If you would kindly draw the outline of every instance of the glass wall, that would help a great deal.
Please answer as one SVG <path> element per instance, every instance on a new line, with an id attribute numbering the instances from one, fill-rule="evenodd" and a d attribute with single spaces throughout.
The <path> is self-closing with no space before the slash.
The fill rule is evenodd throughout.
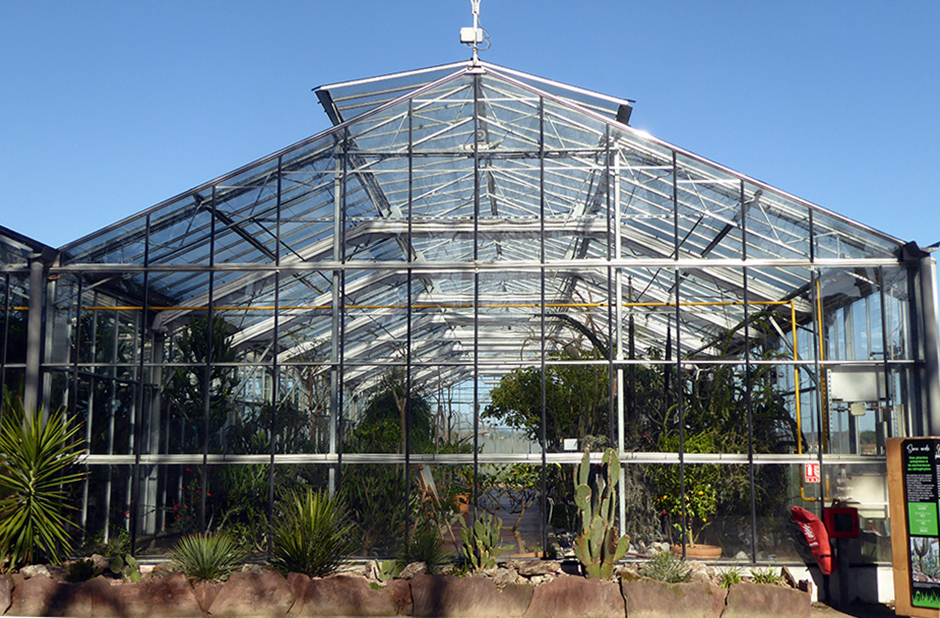
<path id="1" fill-rule="evenodd" d="M 577 526 L 573 472 L 585 449 L 596 464 L 605 448 L 616 449 L 623 463 L 618 509 L 619 524 L 639 551 L 655 543 L 720 546 L 723 559 L 764 562 L 799 559 L 788 510 L 797 504 L 815 510 L 836 499 L 859 504 L 865 530 L 855 560 L 887 561 L 884 441 L 923 429 L 931 409 L 921 385 L 930 360 L 916 340 L 924 330 L 920 260 L 905 258 L 898 241 L 619 124 L 610 98 L 556 86 L 548 93 L 495 66 L 457 67 L 380 105 L 368 102 L 386 83 L 335 85 L 324 92 L 349 121 L 60 249 L 37 270 L 23 252 L 8 251 L 1 279 L 4 388 L 22 393 L 32 372 L 27 349 L 38 352 L 37 401 L 65 409 L 83 423 L 89 474 L 76 518 L 88 541 L 128 537 L 139 551 L 161 553 L 182 533 L 205 529 L 234 531 L 263 554 L 275 503 L 289 491 L 307 486 L 342 495 L 356 524 L 359 554 L 388 556 L 413 526 L 429 526 L 456 545 L 460 518 L 489 511 L 500 516 L 512 555 L 569 555 Z M 41 312 L 40 337 L 26 341 L 32 308 Z M 820 465 L 819 483 L 805 474 Z"/>

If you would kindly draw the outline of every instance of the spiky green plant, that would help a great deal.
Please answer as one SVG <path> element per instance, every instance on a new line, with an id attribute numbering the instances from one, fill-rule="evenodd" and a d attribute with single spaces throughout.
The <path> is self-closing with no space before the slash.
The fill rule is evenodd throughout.
<path id="1" fill-rule="evenodd" d="M 657 552 L 648 562 L 640 566 L 640 571 L 641 575 L 657 580 L 669 583 L 687 582 L 691 576 L 691 570 L 686 564 L 684 559 L 669 551 Z"/>
<path id="2" fill-rule="evenodd" d="M 780 583 L 781 579 L 780 573 L 771 567 L 764 569 L 753 569 L 750 571 L 751 577 L 754 583 L 767 584 L 776 584 Z"/>
<path id="3" fill-rule="evenodd" d="M 625 556 L 629 546 L 629 537 L 620 535 L 614 519 L 615 515 L 614 488 L 619 480 L 620 468 L 619 455 L 612 449 L 608 448 L 602 456 L 603 473 L 590 475 L 590 453 L 586 448 L 582 460 L 575 472 L 575 502 L 582 516 L 581 532 L 575 540 L 574 551 L 587 578 L 609 579 L 617 562 Z"/>
<path id="4" fill-rule="evenodd" d="M 740 567 L 732 566 L 720 572 L 718 576 L 719 578 L 719 587 L 727 589 L 734 585 L 742 583 L 742 572 Z"/>
<path id="5" fill-rule="evenodd" d="M 53 412 L 44 421 L 40 410 L 27 414 L 21 406 L 6 404 L 0 425 L 0 499 L 0 567 L 17 568 L 40 557 L 57 562 L 73 549 L 68 520 L 63 512 L 72 508 L 67 501 L 70 486 L 83 480 L 85 474 L 69 470 L 83 452 L 79 438 L 81 425 L 66 417 L 63 410 Z"/>
<path id="6" fill-rule="evenodd" d="M 443 546 L 443 539 L 439 530 L 432 523 L 416 526 L 397 558 L 398 565 L 404 567 L 412 563 L 424 562 L 429 573 L 440 573 L 444 568 L 452 563 L 452 558 L 450 554 Z"/>
<path id="7" fill-rule="evenodd" d="M 461 519 L 462 528 L 460 533 L 463 544 L 461 551 L 474 572 L 482 571 L 496 566 L 496 560 L 502 552 L 501 543 L 502 520 L 493 515 L 485 514 L 475 520 L 472 526 L 467 526 L 465 522 Z"/>
<path id="8" fill-rule="evenodd" d="M 198 581 L 220 581 L 225 579 L 245 562 L 246 555 L 232 536 L 224 533 L 193 534 L 183 537 L 169 553 L 174 566 L 191 580 Z"/>
<path id="9" fill-rule="evenodd" d="M 321 577 L 333 573 L 344 563 L 352 549 L 350 534 L 353 526 L 347 522 L 343 504 L 339 500 L 309 489 L 303 492 L 290 492 L 278 506 L 279 517 L 273 531 L 271 564 L 283 573 L 295 572 L 304 573 L 312 577 Z"/>

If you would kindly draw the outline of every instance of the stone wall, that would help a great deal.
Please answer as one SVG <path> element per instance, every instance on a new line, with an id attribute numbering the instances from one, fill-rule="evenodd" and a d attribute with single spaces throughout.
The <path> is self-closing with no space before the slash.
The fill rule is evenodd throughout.
<path id="1" fill-rule="evenodd" d="M 627 575 L 607 582 L 551 571 L 552 563 L 537 562 L 526 568 L 544 573 L 526 577 L 516 568 L 514 576 L 500 575 L 501 568 L 486 576 L 461 577 L 418 573 L 410 578 L 381 583 L 358 573 L 344 573 L 320 579 L 294 573 L 286 578 L 278 572 L 257 569 L 232 575 L 225 583 L 190 583 L 182 574 L 155 575 L 134 583 L 99 576 L 81 583 L 60 582 L 43 573 L 29 577 L 19 574 L 0 576 L 0 611 L 12 616 L 137 617 L 257 617 L 298 616 L 349 617 L 410 616 L 425 618 L 630 618 L 689 617 L 714 618 L 809 617 L 810 595 L 790 587 L 742 583 L 725 590 L 703 580 L 674 585 Z"/>

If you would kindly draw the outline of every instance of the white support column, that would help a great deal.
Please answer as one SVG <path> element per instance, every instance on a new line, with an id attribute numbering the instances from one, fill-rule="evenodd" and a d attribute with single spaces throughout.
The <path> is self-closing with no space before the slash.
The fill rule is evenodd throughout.
<path id="1" fill-rule="evenodd" d="M 938 300 L 936 260 L 930 257 L 922 257 L 920 261 L 921 304 L 922 318 L 924 326 L 924 350 L 926 365 L 924 375 L 924 401 L 926 405 L 925 414 L 925 427 L 929 435 L 935 436 L 940 435 L 940 328 L 938 328 Z"/>

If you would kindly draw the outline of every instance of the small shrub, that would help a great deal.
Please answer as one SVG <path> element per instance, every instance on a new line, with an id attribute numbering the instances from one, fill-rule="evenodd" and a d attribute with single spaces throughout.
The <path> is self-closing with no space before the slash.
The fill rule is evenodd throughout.
<path id="1" fill-rule="evenodd" d="M 770 567 L 764 569 L 753 569 L 750 571 L 751 577 L 754 583 L 767 584 L 778 584 L 781 580 L 781 575 L 774 569 Z"/>
<path id="2" fill-rule="evenodd" d="M 719 587 L 727 589 L 734 585 L 742 583 L 742 572 L 740 568 L 735 566 L 722 571 L 719 574 Z"/>
<path id="3" fill-rule="evenodd" d="M 402 568 L 412 563 L 424 562 L 429 573 L 439 573 L 453 562 L 449 553 L 443 547 L 443 540 L 439 531 L 433 526 L 428 524 L 415 528 L 405 545 L 403 550 L 398 557 L 397 562 Z"/>
<path id="4" fill-rule="evenodd" d="M 295 572 L 314 577 L 322 577 L 337 571 L 351 551 L 350 533 L 353 525 L 346 523 L 345 510 L 341 502 L 308 488 L 305 493 L 291 492 L 279 506 L 279 519 L 273 532 L 271 564 L 283 573 Z"/>
<path id="5" fill-rule="evenodd" d="M 691 574 L 691 569 L 687 566 L 682 558 L 669 551 L 664 551 L 654 555 L 652 559 L 640 567 L 640 573 L 649 578 L 669 583 L 676 583 L 689 581 Z"/>
<path id="6" fill-rule="evenodd" d="M 174 566 L 192 580 L 199 581 L 217 581 L 226 579 L 233 571 L 244 563 L 246 556 L 231 536 L 225 533 L 209 534 L 197 534 L 184 536 L 171 551 L 170 556 Z"/>

